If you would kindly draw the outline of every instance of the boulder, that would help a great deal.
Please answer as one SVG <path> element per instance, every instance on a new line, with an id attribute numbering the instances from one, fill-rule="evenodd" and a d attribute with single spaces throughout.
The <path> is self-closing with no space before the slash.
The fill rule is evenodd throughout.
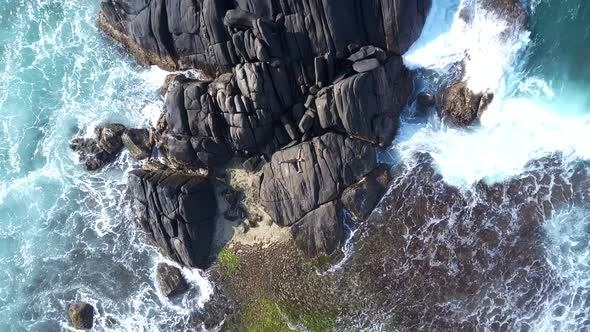
<path id="1" fill-rule="evenodd" d="M 358 73 L 362 73 L 371 71 L 379 67 L 380 65 L 380 61 L 374 58 L 369 58 L 371 59 L 366 59 L 358 61 L 353 64 L 353 69 Z"/>
<path id="2" fill-rule="evenodd" d="M 97 170 L 114 161 L 121 151 L 123 147 L 121 136 L 125 130 L 125 126 L 118 124 L 110 124 L 97 127 L 95 131 L 95 138 L 74 138 L 70 144 L 70 148 L 79 155 L 79 159 L 83 164 L 87 171 Z"/>
<path id="3" fill-rule="evenodd" d="M 217 213 L 217 203 L 213 186 L 208 178 L 196 174 L 166 169 L 158 169 L 144 170 L 140 169 L 131 171 L 129 175 L 128 185 L 131 198 L 131 208 L 135 218 L 151 240 L 156 244 L 163 253 L 185 267 L 208 268 L 212 241 L 215 229 L 215 220 Z"/>
<path id="4" fill-rule="evenodd" d="M 289 226 L 295 224 L 310 212 L 325 204 L 338 199 L 344 189 L 372 171 L 376 166 L 376 152 L 374 147 L 359 140 L 348 138 L 342 135 L 332 133 L 328 133 L 311 140 L 277 152 L 272 157 L 271 161 L 263 167 L 259 185 L 260 201 L 265 209 L 276 223 L 282 226 Z"/>
<path id="5" fill-rule="evenodd" d="M 401 57 L 391 57 L 385 64 L 368 72 L 358 73 L 343 79 L 333 85 L 322 90 L 315 100 L 315 108 L 317 112 L 320 127 L 329 130 L 338 130 L 380 146 L 390 145 L 398 129 L 399 116 L 409 97 L 413 88 L 409 72 L 403 65 Z"/>
<path id="6" fill-rule="evenodd" d="M 180 269 L 176 267 L 163 263 L 158 263 L 156 271 L 156 277 L 158 284 L 160 290 L 163 295 L 169 298 L 177 296 L 187 291 L 189 287 Z"/>
<path id="7" fill-rule="evenodd" d="M 416 102 L 416 111 L 418 115 L 426 115 L 430 108 L 435 106 L 436 104 L 436 99 L 435 95 L 429 92 L 421 92 L 417 95 Z"/>
<path id="8" fill-rule="evenodd" d="M 93 325 L 94 313 L 94 308 L 91 304 L 80 302 L 82 303 L 74 303 L 69 305 L 68 310 L 68 315 L 73 327 L 79 330 L 88 330 L 92 329 Z"/>
<path id="9" fill-rule="evenodd" d="M 338 249 L 343 239 L 343 223 L 342 208 L 334 200 L 321 206 L 307 214 L 297 223 L 291 227 L 290 231 L 298 247 L 309 257 L 314 257 L 320 254 L 330 255 Z"/>
<path id="10" fill-rule="evenodd" d="M 467 126 L 472 124 L 478 119 L 493 100 L 493 93 L 475 93 L 471 91 L 465 82 L 458 82 L 443 89 L 439 105 L 437 105 L 437 111 L 441 119 L 457 126 Z"/>
<path id="11" fill-rule="evenodd" d="M 369 174 L 356 183 L 345 189 L 341 197 L 343 205 L 351 214 L 354 220 L 359 222 L 363 221 L 368 217 L 385 193 L 389 185 L 391 178 L 388 165 L 381 164 Z"/>
<path id="12" fill-rule="evenodd" d="M 97 136 L 98 147 L 103 150 L 110 154 L 115 154 L 119 153 L 123 149 L 123 145 L 121 137 L 124 132 L 126 128 L 120 124 L 106 124 L 108 125 L 97 127 L 95 131 L 96 138 Z"/>
<path id="13" fill-rule="evenodd" d="M 150 157 L 152 150 L 153 145 L 152 144 L 150 132 L 148 129 L 130 129 L 125 130 L 121 137 L 123 145 L 127 148 L 130 153 L 135 159 L 140 160 L 146 159 Z"/>
<path id="14" fill-rule="evenodd" d="M 381 49 L 371 45 L 367 45 L 369 46 L 364 46 L 350 56 L 349 55 L 348 60 L 352 62 L 356 62 L 367 59 L 374 58 L 384 63 L 387 57 L 386 52 Z"/>

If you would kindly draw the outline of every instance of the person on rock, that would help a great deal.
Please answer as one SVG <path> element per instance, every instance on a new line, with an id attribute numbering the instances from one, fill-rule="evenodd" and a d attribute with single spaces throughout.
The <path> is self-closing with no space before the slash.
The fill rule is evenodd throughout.
<path id="1" fill-rule="evenodd" d="M 294 165 L 294 166 L 297 171 L 297 173 L 303 173 L 303 169 L 301 163 L 306 161 L 302 154 L 302 149 L 300 148 L 297 158 L 293 159 L 285 160 L 278 163 L 281 164 L 290 164 Z"/>

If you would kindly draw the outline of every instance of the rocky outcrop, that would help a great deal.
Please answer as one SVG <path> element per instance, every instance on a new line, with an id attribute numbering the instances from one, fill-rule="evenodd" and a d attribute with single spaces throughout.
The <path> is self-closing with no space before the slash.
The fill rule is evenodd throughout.
<path id="1" fill-rule="evenodd" d="M 316 58 L 328 55 L 327 61 L 346 58 L 351 49 L 365 45 L 373 45 L 395 55 L 403 54 L 420 33 L 430 6 L 430 0 L 403 1 L 399 0 L 369 0 L 363 1 L 341 0 L 287 1 L 176 0 L 172 1 L 155 0 L 147 2 L 143 0 L 102 0 L 99 24 L 102 30 L 124 45 L 141 61 L 148 64 L 156 64 L 163 68 L 172 70 L 194 68 L 204 69 L 212 73 L 221 72 L 244 62 L 271 62 L 277 59 L 290 63 L 298 83 L 302 83 L 308 67 L 313 65 Z"/>
<path id="2" fill-rule="evenodd" d="M 526 315 L 541 314 L 548 297 L 560 289 L 560 278 L 546 258 L 546 237 L 545 222 L 551 223 L 552 217 L 573 207 L 586 208 L 590 205 L 590 170 L 587 163 L 563 163 L 561 156 L 551 156 L 530 162 L 525 172 L 506 181 L 490 184 L 481 181 L 465 192 L 447 183 L 437 171 L 433 158 L 426 154 L 417 154 L 415 159 L 396 166 L 392 172 L 393 180 L 387 194 L 366 222 L 366 230 L 355 246 L 355 254 L 349 262 L 343 277 L 361 293 L 351 297 L 365 298 L 367 303 L 359 305 L 378 317 L 380 311 L 393 318 L 402 329 L 422 330 L 493 329 L 519 330 L 529 326 L 517 318 Z"/>
<path id="3" fill-rule="evenodd" d="M 430 6 L 430 0 L 401 1 L 397 0 L 292 0 L 286 1 L 204 0 L 102 0 L 98 23 L 101 29 L 128 48 L 140 61 L 167 69 L 200 69 L 204 74 L 198 79 L 178 74 L 168 76 L 161 93 L 165 98 L 163 114 L 154 132 L 127 130 L 122 141 L 136 159 L 149 158 L 153 145 L 168 165 L 180 170 L 212 169 L 226 164 L 236 156 L 247 160 L 243 166 L 254 172 L 262 167 L 263 176 L 258 187 L 261 203 L 279 225 L 290 226 L 299 246 L 309 254 L 333 252 L 341 242 L 342 216 L 339 199 L 343 190 L 376 168 L 375 146 L 388 146 L 397 132 L 399 115 L 412 91 L 412 80 L 400 57 L 420 33 Z M 173 174 L 169 169 L 131 172 L 129 183 L 134 200 L 133 205 L 142 226 L 165 253 L 183 265 L 203 267 L 208 255 L 214 214 L 208 182 L 188 173 Z M 231 219 L 240 218 L 244 211 L 233 209 L 225 216 Z M 327 218 L 322 222 L 316 221 L 319 216 Z M 293 158 L 306 161 L 293 163 Z M 202 196 L 198 203 L 193 197 Z"/>
<path id="4" fill-rule="evenodd" d="M 204 268 L 208 266 L 212 240 L 215 228 L 215 219 L 217 212 L 217 204 L 213 186 L 209 179 L 199 175 L 165 169 L 158 170 L 135 170 L 129 173 L 128 185 L 132 200 L 131 205 L 134 215 L 148 236 L 162 251 L 166 255 L 185 266 Z"/>
<path id="5" fill-rule="evenodd" d="M 465 82 L 458 82 L 444 88 L 437 110 L 439 115 L 443 120 L 458 126 L 467 126 L 478 120 L 489 105 L 493 99 L 493 94 L 488 92 L 484 93 L 475 93 L 469 88 Z"/>
<path id="6" fill-rule="evenodd" d="M 92 329 L 93 325 L 94 313 L 94 307 L 87 303 L 75 303 L 69 305 L 68 310 L 68 315 L 72 324 L 75 329 L 82 330 L 88 330 Z"/>
<path id="7" fill-rule="evenodd" d="M 156 277 L 158 284 L 160 290 L 164 296 L 171 298 L 179 295 L 187 291 L 189 287 L 180 269 L 176 267 L 163 263 L 158 263 L 156 270 Z"/>
<path id="8" fill-rule="evenodd" d="M 119 154 L 123 148 L 123 143 L 121 137 L 126 128 L 120 124 L 109 124 L 97 127 L 95 130 L 95 138 L 76 138 L 71 142 L 70 146 L 72 150 L 79 154 L 80 159 L 87 171 L 98 170 L 114 160 Z"/>

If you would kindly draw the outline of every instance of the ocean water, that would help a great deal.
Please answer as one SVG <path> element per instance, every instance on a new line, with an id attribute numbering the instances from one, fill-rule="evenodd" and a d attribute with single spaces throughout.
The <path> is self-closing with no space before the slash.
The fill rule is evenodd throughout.
<path id="1" fill-rule="evenodd" d="M 155 265 L 163 259 L 147 246 L 126 214 L 123 198 L 127 171 L 134 164 L 125 154 L 113 165 L 97 173 L 85 173 L 69 147 L 69 142 L 76 134 L 91 135 L 94 127 L 103 122 L 119 122 L 129 126 L 145 126 L 156 116 L 161 104 L 157 93 L 165 73 L 158 70 L 141 67 L 127 54 L 99 32 L 96 25 L 99 0 L 0 0 L 0 331 L 57 331 L 70 329 L 66 313 L 69 302 L 84 300 L 97 307 L 96 331 L 158 331 L 184 324 L 189 312 L 197 310 L 208 296 L 210 285 L 197 271 L 185 271 L 193 285 L 190 294 L 173 302 L 161 297 L 155 287 Z"/>

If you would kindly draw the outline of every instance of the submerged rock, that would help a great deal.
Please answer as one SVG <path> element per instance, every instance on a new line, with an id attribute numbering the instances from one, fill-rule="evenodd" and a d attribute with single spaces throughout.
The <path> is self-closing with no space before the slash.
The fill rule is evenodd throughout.
<path id="1" fill-rule="evenodd" d="M 476 93 L 468 88 L 466 82 L 459 82 L 445 88 L 442 92 L 442 97 L 437 109 L 439 116 L 444 120 L 459 126 L 466 126 L 470 125 L 480 118 L 482 114 L 493 100 L 493 94 L 488 92 L 484 93 Z"/>
<path id="2" fill-rule="evenodd" d="M 73 326 L 75 328 L 79 330 L 88 330 L 92 329 L 93 325 L 94 313 L 94 307 L 87 303 L 75 303 L 69 305 L 68 310 L 68 315 Z"/>
<path id="3" fill-rule="evenodd" d="M 217 204 L 213 186 L 209 179 L 200 175 L 166 169 L 156 169 L 154 170 L 135 170 L 129 173 L 128 185 L 132 200 L 131 205 L 134 216 L 152 241 L 156 243 L 163 253 L 183 265 L 190 267 L 206 268 L 209 263 L 209 256 L 215 228 L 215 220 L 217 213 Z"/>
<path id="4" fill-rule="evenodd" d="M 159 263 L 156 272 L 156 276 L 159 288 L 163 295 L 170 298 L 177 296 L 187 291 L 189 287 L 180 269 L 176 267 L 163 263 Z"/>

